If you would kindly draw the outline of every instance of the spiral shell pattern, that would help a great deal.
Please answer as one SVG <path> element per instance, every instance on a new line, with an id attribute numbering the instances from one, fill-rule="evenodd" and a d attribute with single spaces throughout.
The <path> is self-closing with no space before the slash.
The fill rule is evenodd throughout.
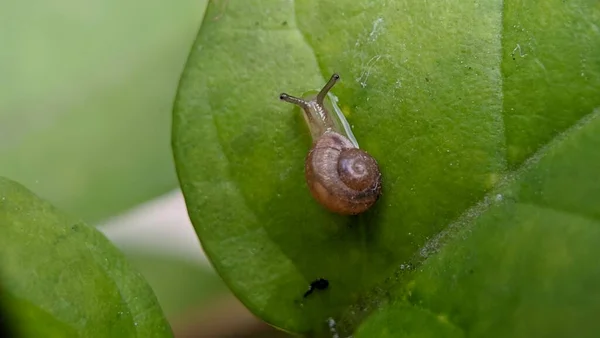
<path id="1" fill-rule="evenodd" d="M 316 142 L 306 158 L 305 167 L 306 180 L 313 197 L 323 205 L 334 212 L 345 215 L 353 215 L 361 213 L 370 208 L 379 198 L 381 191 L 381 174 L 376 160 L 363 150 L 356 148 L 347 138 L 336 132 L 327 132 Z"/>

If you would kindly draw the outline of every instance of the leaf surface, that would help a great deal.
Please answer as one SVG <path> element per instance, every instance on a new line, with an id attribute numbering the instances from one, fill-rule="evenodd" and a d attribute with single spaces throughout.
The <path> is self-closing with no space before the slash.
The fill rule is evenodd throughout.
<path id="1" fill-rule="evenodd" d="M 183 75 L 174 108 L 173 143 L 177 170 L 191 218 L 210 260 L 235 294 L 256 314 L 275 326 L 302 333 L 325 329 L 328 317 L 340 319 L 340 332 L 350 332 L 366 313 L 388 298 L 386 292 L 372 294 L 407 264 L 421 264 L 420 253 L 432 244 L 432 240 L 516 171 L 541 147 L 600 105 L 600 66 L 600 9 L 595 1 L 547 1 L 542 6 L 533 1 L 442 2 L 380 1 L 228 1 L 225 10 L 213 3 L 206 14 L 219 20 L 204 20 Z M 304 181 L 304 159 L 312 141 L 298 109 L 277 99 L 281 92 L 297 95 L 320 88 L 334 71 L 341 75 L 341 82 L 333 89 L 361 147 L 378 159 L 383 175 L 383 195 L 372 210 L 357 217 L 342 217 L 329 213 L 312 199 Z M 309 283 L 318 278 L 328 278 L 330 289 L 302 298 Z"/>
<path id="2" fill-rule="evenodd" d="M 403 277 L 407 282 L 393 292 L 394 302 L 376 313 L 359 329 L 357 337 L 386 337 L 385 329 L 398 333 L 397 337 L 426 337 L 435 332 L 437 326 L 452 327 L 466 337 L 595 337 L 600 329 L 596 319 L 600 306 L 600 271 L 594 267 L 600 251 L 600 181 L 598 177 L 600 162 L 596 155 L 600 146 L 600 109 L 572 128 L 529 160 L 514 180 L 499 188 L 482 213 L 478 215 L 478 207 L 472 211 L 478 216 L 468 218 L 445 240 L 447 244 L 414 272 Z M 432 324 L 412 328 L 410 334 L 403 332 L 403 323 L 393 320 L 417 315 L 426 312 Z"/>
<path id="3" fill-rule="evenodd" d="M 172 337 L 171 331 L 151 289 L 139 273 L 132 269 L 122 254 L 97 230 L 57 210 L 48 203 L 40 199 L 22 186 L 4 178 L 0 178 L 0 282 L 1 290 L 0 301 L 8 310 L 18 332 L 27 337 Z"/>

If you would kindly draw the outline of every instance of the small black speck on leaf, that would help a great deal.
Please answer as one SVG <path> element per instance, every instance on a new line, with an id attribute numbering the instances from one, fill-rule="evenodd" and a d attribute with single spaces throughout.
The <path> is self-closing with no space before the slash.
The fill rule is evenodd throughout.
<path id="1" fill-rule="evenodd" d="M 321 278 L 319 278 L 312 282 L 311 283 L 308 290 L 304 295 L 305 298 L 312 293 L 315 289 L 319 290 L 323 290 L 328 288 L 329 284 L 329 281 L 325 279 Z"/>

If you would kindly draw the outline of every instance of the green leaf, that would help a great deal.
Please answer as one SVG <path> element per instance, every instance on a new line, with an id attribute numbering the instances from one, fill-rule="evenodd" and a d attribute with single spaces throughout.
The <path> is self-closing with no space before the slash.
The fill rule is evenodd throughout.
<path id="1" fill-rule="evenodd" d="M 231 1 L 219 20 L 204 20 L 183 74 L 174 108 L 173 143 L 177 170 L 190 215 L 207 254 L 230 288 L 253 312 L 271 324 L 299 333 L 327 329 L 327 317 L 338 318 L 338 331 L 348 333 L 369 311 L 387 299 L 385 279 L 393 279 L 399 267 L 421 263 L 420 252 L 432 245 L 430 241 L 517 170 L 537 150 L 600 104 L 600 33 L 600 8 L 591 1 L 506 1 L 468 2 L 456 0 L 442 2 L 304 1 Z M 312 199 L 304 181 L 304 159 L 312 141 L 298 109 L 277 100 L 281 91 L 296 95 L 320 88 L 334 71 L 341 75 L 341 82 L 333 89 L 361 147 L 378 159 L 383 175 L 383 195 L 372 210 L 357 217 L 342 217 L 329 213 Z M 330 288 L 304 299 L 301 295 L 315 278 L 328 278 Z M 223 11 L 215 4 L 207 10 L 207 19 Z"/>
<path id="2" fill-rule="evenodd" d="M 98 221 L 176 188 L 177 184 L 169 143 L 170 133 L 170 111 L 179 76 L 208 0 L 185 0 L 174 2 L 159 0 L 104 0 L 88 6 L 77 0 L 2 1 L 0 5 L 0 39 L 3 51 L 0 57 L 0 173 L 22 183 L 58 207 L 92 222 Z"/>
<path id="3" fill-rule="evenodd" d="M 19 332 L 25 337 L 128 337 L 132 336 L 147 337 L 171 337 L 171 331 L 151 289 L 139 273 L 135 272 L 123 256 L 100 232 L 58 211 L 48 203 L 41 200 L 19 184 L 0 177 L 0 284 L 1 288 L 0 303 L 7 308 Z"/>
<path id="4" fill-rule="evenodd" d="M 385 330 L 401 333 L 403 322 L 392 322 L 404 317 L 413 317 L 425 312 L 440 325 L 459 328 L 466 337 L 596 337 L 600 329 L 597 317 L 600 306 L 600 271 L 595 267 L 600 251 L 600 182 L 597 177 L 600 169 L 597 153 L 600 146 L 600 109 L 567 132 L 561 140 L 554 141 L 526 164 L 513 181 L 500 188 L 482 214 L 475 207 L 473 219 L 464 223 L 446 240 L 447 244 L 413 274 L 405 277 L 408 282 L 394 293 L 397 302 L 373 315 L 358 331 L 357 337 L 386 337 Z M 399 334 L 395 337 L 425 336 L 435 330 L 435 326 L 412 327 L 411 335 Z M 386 320 L 389 324 L 384 328 L 381 324 Z"/>
<path id="5" fill-rule="evenodd" d="M 451 323 L 442 315 L 435 314 L 421 308 L 414 308 L 404 305 L 396 305 L 384 311 L 380 311 L 373 315 L 357 332 L 357 338 L 366 337 L 389 338 L 401 337 L 406 338 L 410 337 L 421 338 L 462 338 L 465 336 L 462 331 Z"/>

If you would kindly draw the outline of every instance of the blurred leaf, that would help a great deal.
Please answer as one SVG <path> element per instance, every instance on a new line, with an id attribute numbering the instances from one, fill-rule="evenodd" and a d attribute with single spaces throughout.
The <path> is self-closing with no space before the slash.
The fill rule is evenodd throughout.
<path id="1" fill-rule="evenodd" d="M 170 329 L 151 289 L 140 275 L 132 269 L 120 252 L 97 230 L 61 213 L 49 204 L 41 200 L 22 186 L 0 177 L 0 282 L 2 286 L 0 301 L 6 307 L 16 322 L 16 329 L 26 337 L 71 337 L 75 335 L 84 337 L 171 337 Z"/>
<path id="2" fill-rule="evenodd" d="M 600 329 L 596 316 L 600 310 L 600 270 L 594 267 L 600 252 L 600 183 L 598 176 L 600 165 L 597 154 L 600 147 L 600 109 L 565 134 L 563 139 L 555 141 L 530 160 L 516 176 L 516 180 L 499 189 L 492 203 L 458 228 L 446 245 L 413 274 L 405 277 L 411 281 L 395 292 L 400 301 L 376 314 L 362 326 L 357 337 L 386 337 L 384 329 L 400 333 L 402 318 L 413 317 L 426 311 L 432 325 L 411 328 L 411 334 L 399 334 L 394 337 L 425 337 L 435 332 L 437 326 L 459 329 L 464 337 L 596 337 Z"/>
<path id="3" fill-rule="evenodd" d="M 161 307 L 168 318 L 175 318 L 181 315 L 191 308 L 196 309 L 203 306 L 208 306 L 211 300 L 228 291 L 219 277 L 210 268 L 199 263 L 190 262 L 179 259 L 163 256 L 138 253 L 125 253 L 128 259 L 144 276 L 154 291 Z"/>
<path id="4" fill-rule="evenodd" d="M 177 169 L 190 215 L 206 252 L 229 287 L 256 315 L 277 326 L 302 333 L 326 328 L 327 317 L 337 318 L 339 332 L 348 333 L 369 311 L 388 298 L 382 282 L 407 264 L 422 264 L 421 252 L 436 243 L 429 242 L 507 178 L 512 176 L 534 152 L 600 105 L 600 33 L 600 9 L 595 1 L 515 1 L 467 2 L 456 0 L 441 2 L 306 1 L 230 1 L 221 19 L 204 21 L 183 75 L 174 109 L 174 147 Z M 284 91 L 293 95 L 320 88 L 333 71 L 340 73 L 342 81 L 333 88 L 361 146 L 379 160 L 383 175 L 383 196 L 372 210 L 357 217 L 341 217 L 327 212 L 312 199 L 304 181 L 304 159 L 311 142 L 299 110 L 278 100 L 278 94 Z M 329 290 L 301 298 L 310 282 L 321 277 L 330 281 Z M 209 6 L 207 17 L 218 16 L 219 6 Z M 586 203 L 597 205 L 597 194 Z M 568 200 L 562 193 L 555 198 Z"/>
<path id="5" fill-rule="evenodd" d="M 172 2 L 157 0 L 144 1 L 134 0 L 82 1 L 68 0 L 49 1 L 34 0 L 30 1 L 4 1 L 0 3 L 0 40 L 2 44 L 0 57 L 0 174 L 21 182 L 59 207 L 91 221 L 99 220 L 166 192 L 177 186 L 170 147 L 170 111 L 178 79 L 207 2 L 191 0 Z"/>

